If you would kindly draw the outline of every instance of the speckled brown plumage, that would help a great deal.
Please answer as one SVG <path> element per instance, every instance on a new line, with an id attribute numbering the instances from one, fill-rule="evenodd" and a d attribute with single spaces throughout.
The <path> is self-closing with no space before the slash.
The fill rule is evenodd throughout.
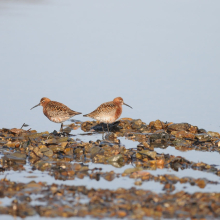
<path id="1" fill-rule="evenodd" d="M 55 101 L 51 101 L 47 103 L 48 104 L 44 106 L 43 111 L 44 115 L 50 120 L 57 123 L 63 122 L 76 115 L 81 114 L 81 113 L 74 111 L 69 108 L 65 105 L 61 103 Z"/>
<path id="2" fill-rule="evenodd" d="M 102 104 L 96 109 L 92 112 L 88 114 L 82 116 L 89 117 L 93 118 L 101 122 L 107 123 L 112 123 L 118 119 L 121 116 L 122 112 L 122 106 L 123 104 L 128 106 L 128 105 L 124 103 L 123 99 L 120 97 L 118 97 L 113 100 L 114 101 L 104 103 Z"/>
<path id="3" fill-rule="evenodd" d="M 32 109 L 40 105 L 43 106 L 43 112 L 46 117 L 50 120 L 56 123 L 61 123 L 76 115 L 81 114 L 80 112 L 77 112 L 70 109 L 70 108 L 63 104 L 55 101 L 52 101 L 48 98 L 45 97 L 41 99 L 39 104 L 33 107 Z M 61 126 L 62 128 L 62 125 Z"/>

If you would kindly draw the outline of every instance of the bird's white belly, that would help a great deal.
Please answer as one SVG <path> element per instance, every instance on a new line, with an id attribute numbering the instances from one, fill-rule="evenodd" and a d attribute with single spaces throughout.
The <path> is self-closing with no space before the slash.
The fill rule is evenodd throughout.
<path id="1" fill-rule="evenodd" d="M 101 115 L 103 116 L 97 116 L 96 119 L 97 120 L 104 123 L 113 123 L 115 121 L 115 117 L 106 115 Z"/>
<path id="2" fill-rule="evenodd" d="M 61 123 L 69 119 L 69 116 L 68 118 L 64 117 L 51 117 L 50 120 L 56 123 Z"/>

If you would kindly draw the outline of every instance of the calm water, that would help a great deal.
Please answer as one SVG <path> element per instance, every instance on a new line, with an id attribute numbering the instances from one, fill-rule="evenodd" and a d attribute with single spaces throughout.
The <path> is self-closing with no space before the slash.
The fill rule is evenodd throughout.
<path id="1" fill-rule="evenodd" d="M 93 1 L 55 0 L 27 1 L 0 0 L 0 100 L 1 104 L 0 113 L 1 128 L 21 127 L 24 122 L 30 125 L 30 128 L 40 131 L 59 129 L 60 125 L 51 122 L 42 114 L 42 106 L 29 111 L 43 97 L 62 102 L 74 110 L 84 113 L 88 113 L 95 109 L 98 105 L 119 96 L 123 97 L 125 102 L 133 107 L 133 110 L 124 106 L 122 117 L 141 118 L 145 123 L 158 119 L 163 121 L 182 122 L 187 122 L 205 129 L 220 132 L 219 111 L 220 107 L 219 94 L 220 70 L 220 28 L 219 24 L 220 16 L 220 0 L 208 1 L 204 0 L 164 1 L 141 0 L 137 2 L 129 0 Z M 192 151 L 184 153 L 168 148 L 165 153 L 183 156 L 195 162 L 201 161 L 211 164 L 220 165 L 219 154 L 215 153 L 199 152 Z M 149 171 L 155 175 L 166 173 L 197 178 L 205 177 L 211 180 L 220 182 L 219 177 L 199 171 L 185 170 L 177 173 L 171 170 Z M 110 182 L 105 181 L 105 186 L 114 189 L 122 186 L 128 188 L 134 186 L 134 180 L 128 179 L 124 180 L 120 179 Z M 184 185 L 177 185 L 175 189 L 180 190 L 185 186 L 187 192 L 204 191 L 219 191 L 217 186 L 209 185 L 202 190 L 195 186 L 194 188 Z M 24 182 L 30 182 L 26 172 L 15 172 L 11 171 L 7 173 L 9 179 L 14 181 L 18 179 Z M 158 183 L 144 183 L 141 187 L 145 189 L 150 189 L 156 192 L 161 192 L 163 186 Z M 37 175 L 36 181 L 43 178 L 49 183 L 56 182 L 53 178 L 45 173 L 34 171 L 33 175 Z M 74 184 L 84 184 L 90 181 L 91 187 L 100 187 L 104 182 L 85 180 L 74 180 Z M 123 172 L 129 165 L 119 170 L 111 166 L 103 166 L 105 171 Z M 126 147 L 134 147 L 138 144 L 122 139 Z M 85 120 L 80 114 L 74 119 Z M 83 131 L 76 130 L 75 135 Z M 64 184 L 73 184 L 66 180 Z M 56 180 L 57 184 L 64 182 Z M 164 150 L 156 149 L 159 153 Z"/>

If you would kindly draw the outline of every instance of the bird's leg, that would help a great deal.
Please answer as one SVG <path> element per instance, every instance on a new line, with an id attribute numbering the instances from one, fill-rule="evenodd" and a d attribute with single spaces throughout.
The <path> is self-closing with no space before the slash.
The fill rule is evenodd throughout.
<path id="1" fill-rule="evenodd" d="M 105 132 L 103 124 L 102 123 L 103 133 L 102 138 L 104 141 L 104 136 Z"/>
<path id="2" fill-rule="evenodd" d="M 107 124 L 108 134 L 109 132 L 108 122 Z"/>
<path id="3" fill-rule="evenodd" d="M 63 132 L 63 123 L 61 123 L 60 133 L 61 132 Z"/>

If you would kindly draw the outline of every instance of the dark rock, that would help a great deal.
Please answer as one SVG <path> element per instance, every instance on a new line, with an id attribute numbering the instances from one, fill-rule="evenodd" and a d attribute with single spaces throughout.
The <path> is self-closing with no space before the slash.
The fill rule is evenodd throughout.
<path id="1" fill-rule="evenodd" d="M 91 159 L 93 159 L 97 154 L 104 153 L 104 151 L 101 147 L 97 146 L 95 146 L 91 148 L 90 151 Z"/>
<path id="2" fill-rule="evenodd" d="M 202 133 L 200 134 L 196 134 L 196 138 L 201 142 L 211 141 L 212 137 L 206 133 Z"/>
<path id="3" fill-rule="evenodd" d="M 168 132 L 174 131 L 178 131 L 185 130 L 185 131 L 189 129 L 191 126 L 190 124 L 186 123 L 176 123 L 169 125 L 167 129 Z"/>
<path id="4" fill-rule="evenodd" d="M 164 132 L 160 132 L 162 133 L 158 133 L 154 134 L 156 133 L 150 134 L 149 138 L 150 136 L 150 142 L 154 141 L 155 140 L 160 139 L 166 141 L 169 139 L 169 134 L 168 134 Z"/>

